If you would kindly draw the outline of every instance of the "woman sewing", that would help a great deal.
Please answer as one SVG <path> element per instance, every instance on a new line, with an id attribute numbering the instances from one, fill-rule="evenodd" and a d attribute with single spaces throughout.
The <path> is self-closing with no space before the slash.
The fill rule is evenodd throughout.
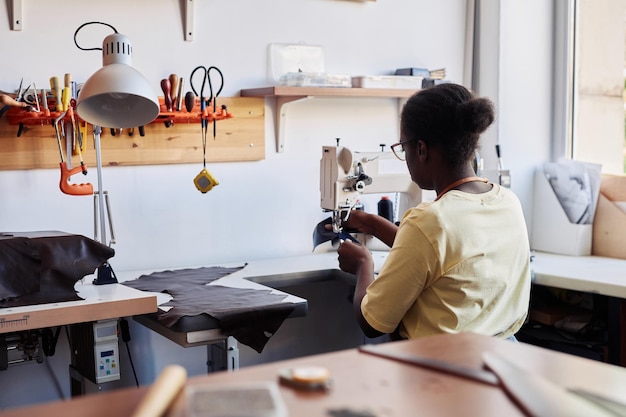
<path id="1" fill-rule="evenodd" d="M 343 226 L 374 235 L 391 247 L 387 260 L 376 278 L 371 253 L 362 245 L 346 240 L 338 249 L 340 269 L 356 275 L 357 279 L 353 304 L 356 317 L 365 334 L 370 337 L 393 333 L 402 338 L 416 338 L 439 333 L 473 332 L 504 338 L 513 338 L 526 319 L 530 292 L 530 271 L 528 235 L 520 202 L 510 190 L 476 176 L 472 163 L 480 136 L 494 121 L 494 109 L 490 100 L 476 96 L 465 87 L 454 84 L 442 84 L 418 92 L 408 100 L 402 111 L 400 128 L 401 140 L 391 147 L 398 158 L 405 159 L 412 180 L 423 189 L 436 191 L 436 201 L 424 202 L 406 212 L 399 226 L 377 215 L 355 210 Z"/>

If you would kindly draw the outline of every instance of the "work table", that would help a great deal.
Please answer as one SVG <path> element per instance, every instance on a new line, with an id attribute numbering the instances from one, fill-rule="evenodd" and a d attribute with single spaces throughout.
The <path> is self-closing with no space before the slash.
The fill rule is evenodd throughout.
<path id="1" fill-rule="evenodd" d="M 329 369 L 333 387 L 328 392 L 311 392 L 301 391 L 279 384 L 279 391 L 290 416 L 327 416 L 339 410 L 366 411 L 378 416 L 388 415 L 409 416 L 417 413 L 432 416 L 469 415 L 474 416 L 520 416 L 525 415 L 499 385 L 491 385 L 430 369 L 362 353 L 357 348 L 250 367 L 233 372 L 221 372 L 190 378 L 185 386 L 233 386 L 255 382 L 277 382 L 279 370 L 299 366 L 319 365 Z M 440 335 L 415 340 L 389 343 L 379 346 L 384 351 L 436 359 L 477 370 L 483 370 L 482 359 L 484 352 L 496 353 L 535 375 L 539 375 L 563 387 L 582 389 L 617 400 L 623 400 L 623 392 L 626 385 L 626 372 L 621 368 L 528 345 L 469 333 L 454 335 Z M 71 400 L 0 412 L 1 417 L 17 417 L 39 415 L 50 417 L 88 415 L 92 417 L 131 416 L 149 387 L 125 389 Z M 179 417 L 185 415 L 185 396 L 183 391 L 175 400 L 165 417 Z"/>
<path id="2" fill-rule="evenodd" d="M 542 252 L 535 252 L 531 268 L 533 272 L 533 282 L 541 285 L 599 294 L 626 299 L 626 260 L 595 256 L 571 256 L 554 254 Z"/>
<path id="3" fill-rule="evenodd" d="M 48 327 L 72 323 L 79 319 L 83 322 L 111 318 L 114 313 L 116 317 L 133 316 L 157 311 L 157 305 L 170 300 L 166 294 L 145 293 L 119 284 L 94 286 L 88 276 L 74 286 L 84 301 L 77 301 L 0 309 L 0 333 Z M 533 271 L 533 282 L 537 284 L 602 294 L 626 299 L 626 260 L 589 256 L 577 257 L 536 252 L 531 266 Z M 246 265 L 243 269 L 211 283 L 215 285 L 225 285 L 237 288 L 266 289 L 273 286 L 278 287 L 296 282 L 311 282 L 317 279 L 333 279 L 354 280 L 352 276 L 339 270 L 336 251 L 299 256 L 257 260 L 229 264 L 223 266 Z M 134 279 L 155 270 L 115 271 L 120 282 Z M 380 270 L 388 252 L 373 251 L 376 271 Z M 300 313 L 306 306 L 306 300 L 289 294 L 284 301 L 297 303 Z"/>
<path id="4" fill-rule="evenodd" d="M 113 318 L 138 315 L 157 311 L 157 299 L 155 295 L 138 291 L 120 284 L 94 285 L 86 278 L 75 285 L 75 289 L 83 300 L 4 308 L 0 308 L 0 334 L 35 329 Z"/>

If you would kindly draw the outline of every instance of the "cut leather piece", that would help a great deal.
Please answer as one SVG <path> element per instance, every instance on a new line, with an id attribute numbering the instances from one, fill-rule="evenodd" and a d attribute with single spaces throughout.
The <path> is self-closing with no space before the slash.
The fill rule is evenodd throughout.
<path id="1" fill-rule="evenodd" d="M 205 285 L 243 268 L 206 267 L 208 268 L 184 269 L 176 271 L 166 271 L 142 276 L 135 280 L 122 283 L 140 290 L 167 293 L 174 298 L 163 306 L 172 306 L 169 311 L 158 313 L 157 318 L 162 325 L 171 328 L 178 328 L 177 324 L 184 317 L 207 315 L 216 319 L 223 334 L 234 337 L 241 343 L 249 346 L 260 353 L 269 340 L 295 308 L 295 304 L 283 302 L 286 294 L 273 294 L 271 290 L 232 288 L 219 285 Z"/>
<path id="2" fill-rule="evenodd" d="M 191 286 L 199 286 L 207 284 L 244 268 L 245 266 L 227 268 L 225 267 L 212 267 L 190 268 L 175 270 L 169 270 L 157 272 L 141 276 L 134 280 L 123 282 L 123 284 L 133 288 L 145 291 L 158 292 L 169 292 L 166 290 L 180 286 L 184 288 Z"/>
<path id="3" fill-rule="evenodd" d="M 40 265 L 36 269 L 31 261 L 31 268 L 23 272 L 25 277 L 39 276 L 39 290 L 13 298 L 0 301 L 0 308 L 41 304 L 59 302 L 81 300 L 74 288 L 76 282 L 95 271 L 98 267 L 114 256 L 115 251 L 107 246 L 84 236 L 55 231 L 4 233 L 5 237 L 11 235 L 13 239 L 28 239 L 30 243 L 36 250 L 40 260 Z M 4 281 L 10 279 L 4 276 L 0 276 L 0 280 Z M 7 239 L 2 239 L 0 245 L 7 244 Z"/>
<path id="4" fill-rule="evenodd" d="M 159 323 L 171 328 L 182 316 L 194 316 L 202 314 L 207 314 L 217 319 L 222 333 L 228 336 L 233 336 L 241 343 L 249 346 L 260 353 L 269 340 L 295 308 L 294 304 L 281 302 L 287 295 L 271 294 L 271 290 L 248 289 L 234 288 L 214 285 L 182 290 L 179 286 L 176 290 L 167 291 L 174 299 L 164 305 L 173 306 L 169 311 L 158 315 Z"/>

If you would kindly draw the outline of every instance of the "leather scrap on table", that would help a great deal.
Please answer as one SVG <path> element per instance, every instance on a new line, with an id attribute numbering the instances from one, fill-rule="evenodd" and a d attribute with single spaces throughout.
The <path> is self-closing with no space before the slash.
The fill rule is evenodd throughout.
<path id="1" fill-rule="evenodd" d="M 171 306 L 170 311 L 158 313 L 158 322 L 167 327 L 173 327 L 183 316 L 194 316 L 205 314 L 217 319 L 223 334 L 235 337 L 239 342 L 248 346 L 260 353 L 269 340 L 295 308 L 295 304 L 282 301 L 288 296 L 284 294 L 273 294 L 272 290 L 235 288 L 218 285 L 206 285 L 216 280 L 244 268 L 208 267 L 159 272 L 148 275 L 143 275 L 136 280 L 123 282 L 123 284 L 144 291 L 161 292 L 169 294 L 174 298 L 163 306 Z"/>
<path id="2" fill-rule="evenodd" d="M 81 300 L 74 288 L 76 282 L 95 271 L 101 265 L 114 255 L 114 249 L 84 236 L 55 231 L 36 232 L 0 233 L 0 308 L 42 304 L 49 303 Z"/>
<path id="3" fill-rule="evenodd" d="M 152 274 L 142 275 L 136 279 L 123 282 L 123 284 L 143 291 L 160 292 L 165 292 L 166 289 L 181 286 L 185 288 L 189 286 L 205 285 L 225 276 L 243 269 L 245 266 L 233 267 L 229 268 L 223 267 L 212 267 L 190 268 L 175 270 L 169 270 L 151 273 Z"/>

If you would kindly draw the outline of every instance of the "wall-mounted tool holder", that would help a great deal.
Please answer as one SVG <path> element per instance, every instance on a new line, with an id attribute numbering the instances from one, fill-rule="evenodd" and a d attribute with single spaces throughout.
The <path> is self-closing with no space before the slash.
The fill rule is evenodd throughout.
<path id="1" fill-rule="evenodd" d="M 165 111 L 164 98 L 160 97 L 161 111 L 158 117 L 150 124 L 141 128 L 117 130 L 103 129 L 102 140 L 103 166 L 147 165 L 197 163 L 203 160 L 200 122 L 203 117 L 211 123 L 216 123 L 216 138 L 207 138 L 206 162 L 247 161 L 261 160 L 265 158 L 265 133 L 264 98 L 219 97 L 216 111 L 209 105 L 204 116 L 200 111 L 200 104 L 197 98 L 192 111 Z M 47 168 L 59 168 L 59 152 L 53 124 L 61 112 L 28 112 L 19 108 L 11 108 L 0 121 L 0 170 L 13 170 Z M 92 126 L 88 125 L 87 130 L 84 156 L 85 164 L 95 168 L 95 157 Z M 48 100 L 48 108 L 56 108 L 54 100 Z"/>
<path id="2" fill-rule="evenodd" d="M 221 120 L 229 119 L 234 117 L 227 104 L 220 102 L 220 106 L 215 111 L 211 111 L 213 105 L 209 104 L 202 112 L 199 98 L 196 97 L 193 106 L 190 111 L 167 111 L 163 97 L 159 97 L 160 112 L 156 119 L 150 123 L 158 123 L 162 122 L 168 127 L 177 123 L 199 123 L 203 120 L 212 123 Z M 17 107 L 12 107 L 6 114 L 9 124 L 16 125 L 23 127 L 27 125 L 53 125 L 54 121 L 63 122 L 71 122 L 72 115 L 70 110 L 66 112 L 45 110 L 46 111 L 29 111 L 23 108 Z M 41 106 L 48 109 L 57 107 L 54 99 L 47 99 L 47 106 Z M 79 123 L 83 122 L 73 110 L 75 119 Z M 18 130 L 18 137 L 21 136 L 21 130 Z"/>

